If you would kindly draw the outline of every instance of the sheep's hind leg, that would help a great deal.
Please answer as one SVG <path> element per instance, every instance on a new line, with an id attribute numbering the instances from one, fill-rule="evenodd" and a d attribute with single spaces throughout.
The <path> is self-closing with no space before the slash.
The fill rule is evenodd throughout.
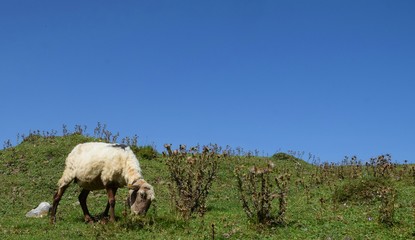
<path id="1" fill-rule="evenodd" d="M 84 215 L 84 219 L 86 223 L 93 223 L 94 221 L 90 214 L 88 209 L 87 206 L 86 201 L 87 197 L 90 192 L 89 190 L 83 189 L 82 190 L 78 198 L 79 201 Z"/>

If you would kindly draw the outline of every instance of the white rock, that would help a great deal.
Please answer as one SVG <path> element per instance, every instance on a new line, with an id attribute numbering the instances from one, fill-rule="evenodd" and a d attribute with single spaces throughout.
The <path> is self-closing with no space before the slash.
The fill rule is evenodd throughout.
<path id="1" fill-rule="evenodd" d="M 37 208 L 33 209 L 27 213 L 26 212 L 26 217 L 39 218 L 43 217 L 48 215 L 49 211 L 49 210 L 51 207 L 51 205 L 47 202 L 41 202 Z"/>

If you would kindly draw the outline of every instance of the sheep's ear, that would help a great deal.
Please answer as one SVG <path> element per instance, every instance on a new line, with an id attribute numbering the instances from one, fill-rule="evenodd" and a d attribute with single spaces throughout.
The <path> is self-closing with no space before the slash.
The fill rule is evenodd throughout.
<path id="1" fill-rule="evenodd" d="M 128 184 L 127 188 L 131 190 L 139 190 L 140 189 L 140 185 L 138 185 Z"/>
<path id="2" fill-rule="evenodd" d="M 130 203 L 129 204 L 130 208 L 135 202 L 137 197 L 137 191 L 133 191 L 129 197 L 128 199 Z"/>
<path id="3" fill-rule="evenodd" d="M 147 182 L 142 179 L 139 179 L 134 181 L 133 180 L 132 184 L 128 184 L 127 187 L 128 188 L 132 190 L 139 190 L 142 185 L 146 183 Z"/>

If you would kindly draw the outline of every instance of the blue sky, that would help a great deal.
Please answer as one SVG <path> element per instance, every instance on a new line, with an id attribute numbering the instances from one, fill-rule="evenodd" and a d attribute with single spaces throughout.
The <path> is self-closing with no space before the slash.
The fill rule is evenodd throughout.
<path id="1" fill-rule="evenodd" d="M 408 160 L 415 163 L 415 93 L 415 2 L 410 0 L 394 1 L 246 1 L 242 0 L 210 1 L 135 1 L 0 1 L 0 99 L 1 109 L 0 140 L 11 139 L 14 144 L 18 133 L 26 134 L 31 130 L 61 130 L 64 123 L 71 128 L 77 124 L 86 125 L 91 133 L 98 122 L 107 124 L 109 129 L 124 136 L 138 134 L 140 144 L 154 144 L 160 148 L 165 143 L 194 145 L 212 143 L 259 151 L 267 156 L 279 151 L 295 150 L 313 153 L 323 161 L 339 162 L 346 156 L 356 155 L 363 160 L 389 152 L 395 161 Z"/>

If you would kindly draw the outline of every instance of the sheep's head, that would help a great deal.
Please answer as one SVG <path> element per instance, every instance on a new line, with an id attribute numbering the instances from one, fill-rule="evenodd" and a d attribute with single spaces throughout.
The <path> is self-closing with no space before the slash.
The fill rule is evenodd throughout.
<path id="1" fill-rule="evenodd" d="M 144 215 L 145 215 L 151 204 L 151 203 L 155 198 L 154 190 L 152 186 L 145 181 L 141 179 L 128 186 L 129 190 L 129 195 L 127 201 L 127 202 L 130 207 L 133 214 Z"/>

